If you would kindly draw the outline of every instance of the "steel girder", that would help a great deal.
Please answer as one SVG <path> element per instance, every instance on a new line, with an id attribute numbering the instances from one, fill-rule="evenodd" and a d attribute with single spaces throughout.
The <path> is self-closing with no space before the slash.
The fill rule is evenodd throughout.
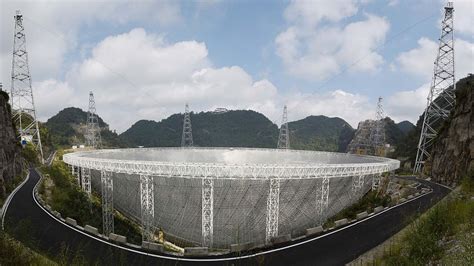
<path id="1" fill-rule="evenodd" d="M 140 188 L 141 216 L 142 228 L 143 232 L 142 233 L 142 237 L 143 241 L 153 241 L 154 230 L 153 226 L 154 220 L 154 189 L 153 176 L 145 175 L 140 175 Z"/>
<path id="2" fill-rule="evenodd" d="M 81 186 L 84 191 L 90 196 L 91 194 L 91 170 L 92 169 L 88 168 L 81 167 Z"/>
<path id="3" fill-rule="evenodd" d="M 63 155 L 63 161 L 69 164 L 91 169 L 108 171 L 118 173 L 165 176 L 183 178 L 200 179 L 204 177 L 226 179 L 269 179 L 273 178 L 282 179 L 306 179 L 352 177 L 353 176 L 378 174 L 399 168 L 400 161 L 384 158 L 368 157 L 379 162 L 363 163 L 331 164 L 291 164 L 287 165 L 269 164 L 248 164 L 236 165 L 212 163 L 193 163 L 171 162 L 140 161 L 111 159 L 93 158 L 78 156 L 83 153 L 71 153 Z"/>
<path id="4" fill-rule="evenodd" d="M 202 181 L 202 246 L 211 248 L 213 244 L 213 210 L 214 180 L 210 178 L 203 178 Z"/>
<path id="5" fill-rule="evenodd" d="M 269 180 L 270 187 L 269 185 L 269 192 L 267 200 L 266 229 L 266 243 L 270 243 L 272 238 L 278 236 L 278 229 L 279 207 L 280 181 L 280 180 L 273 178 Z"/>
<path id="6" fill-rule="evenodd" d="M 105 171 L 101 171 L 101 181 L 102 203 L 103 227 L 103 234 L 107 236 L 114 231 L 114 218 L 113 195 L 113 182 L 112 173 Z"/>

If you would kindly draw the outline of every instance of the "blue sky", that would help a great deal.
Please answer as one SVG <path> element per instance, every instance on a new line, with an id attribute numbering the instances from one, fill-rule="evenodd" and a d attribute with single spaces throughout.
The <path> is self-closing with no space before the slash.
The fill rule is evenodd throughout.
<path id="1" fill-rule="evenodd" d="M 122 132 L 138 119 L 160 120 L 175 112 L 181 112 L 186 100 L 194 111 L 205 111 L 220 107 L 235 109 L 253 109 L 265 114 L 273 121 L 278 122 L 284 104 L 288 104 L 290 120 L 301 119 L 308 115 L 340 116 L 356 127 L 358 121 L 374 117 L 376 98 L 383 96 L 387 115 L 398 121 L 407 119 L 414 122 L 423 110 L 431 76 L 432 64 L 435 57 L 444 2 L 439 0 L 399 1 L 354 0 L 254 1 L 112 1 L 92 2 L 70 1 L 8 1 L 1 0 L 1 78 L 5 88 L 9 86 L 14 9 L 21 9 L 24 16 L 33 83 L 39 117 L 44 120 L 68 105 L 86 109 L 88 90 L 95 91 L 98 113 L 115 128 Z M 455 6 L 457 73 L 459 78 L 474 70 L 474 45 L 473 0 L 457 0 Z"/>

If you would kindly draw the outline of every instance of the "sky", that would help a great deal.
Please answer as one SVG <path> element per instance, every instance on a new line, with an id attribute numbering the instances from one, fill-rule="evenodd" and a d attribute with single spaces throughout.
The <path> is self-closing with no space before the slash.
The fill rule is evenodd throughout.
<path id="1" fill-rule="evenodd" d="M 437 51 L 445 0 L 302 0 L 278 1 L 264 0 L 140 1 L 107 0 L 99 1 L 22 1 L 0 0 L 0 81 L 8 92 L 10 88 L 14 21 L 15 10 L 21 10 L 24 20 L 33 91 L 38 119 L 44 121 L 66 107 L 73 106 L 88 110 L 88 93 L 93 90 L 98 114 L 118 132 L 123 132 L 140 119 L 159 121 L 174 113 L 183 112 L 186 101 L 194 112 L 209 111 L 219 107 L 231 109 L 250 109 L 263 113 L 276 124 L 280 123 L 284 104 L 288 105 L 288 117 L 291 122 L 312 115 L 323 115 L 343 118 L 354 127 L 362 120 L 374 118 L 377 100 L 381 95 L 386 115 L 398 122 L 408 120 L 415 123 L 425 107 Z M 456 75 L 458 79 L 474 72 L 474 0 L 454 0 Z"/>

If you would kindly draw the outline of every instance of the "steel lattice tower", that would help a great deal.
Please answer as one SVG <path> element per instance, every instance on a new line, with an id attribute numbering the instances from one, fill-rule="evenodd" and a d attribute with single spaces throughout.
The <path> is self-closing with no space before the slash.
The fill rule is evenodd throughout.
<path id="1" fill-rule="evenodd" d="M 86 145 L 95 148 L 100 148 L 101 146 L 101 141 L 100 128 L 96 111 L 94 96 L 92 92 L 90 92 L 89 95 L 89 106 L 87 118 L 87 130 L 85 135 L 86 141 Z"/>
<path id="2" fill-rule="evenodd" d="M 284 107 L 281 126 L 279 136 L 277 147 L 280 149 L 289 149 L 290 147 L 290 142 L 288 125 L 287 116 L 287 106 L 285 105 Z"/>
<path id="3" fill-rule="evenodd" d="M 434 139 L 438 133 L 438 129 L 442 121 L 448 117 L 455 104 L 455 75 L 454 52 L 454 39 L 453 16 L 454 10 L 452 2 L 448 2 L 445 8 L 445 14 L 442 23 L 441 36 L 439 40 L 439 47 L 437 57 L 434 64 L 434 73 L 429 94 L 427 100 L 427 106 L 425 110 L 422 128 L 419 141 L 417 154 L 415 163 L 414 172 L 420 172 L 426 161 L 431 157 L 430 150 Z"/>
<path id="4" fill-rule="evenodd" d="M 19 136 L 22 142 L 31 142 L 39 153 L 43 162 L 43 154 L 41 142 L 39 126 L 37 121 L 33 95 L 31 78 L 29 70 L 28 55 L 26 48 L 26 42 L 25 31 L 23 23 L 23 17 L 20 13 L 20 11 L 16 11 L 16 15 L 14 16 L 15 26 L 12 65 L 12 76 L 10 101 L 13 115 L 13 119 L 19 132 Z"/>
<path id="5" fill-rule="evenodd" d="M 183 147 L 191 147 L 193 146 L 193 142 L 192 131 L 190 114 L 189 110 L 189 106 L 186 102 L 185 109 L 185 111 L 183 125 L 183 129 L 181 145 Z"/>
<path id="6" fill-rule="evenodd" d="M 384 154 L 385 138 L 385 119 L 384 121 L 385 116 L 382 104 L 382 97 L 379 97 L 378 99 L 376 111 L 375 120 L 373 127 L 372 134 L 372 144 L 374 151 L 374 155 L 379 156 L 383 156 Z"/>

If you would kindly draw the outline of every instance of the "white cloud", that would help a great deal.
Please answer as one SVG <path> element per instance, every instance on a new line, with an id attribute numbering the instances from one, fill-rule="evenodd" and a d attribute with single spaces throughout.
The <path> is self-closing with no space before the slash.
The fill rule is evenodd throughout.
<path id="1" fill-rule="evenodd" d="M 454 21 L 455 33 L 460 33 L 465 35 L 472 40 L 474 33 L 474 1 L 470 0 L 455 0 L 453 4 L 454 8 Z M 442 2 L 445 3 L 445 1 Z"/>
<path id="2" fill-rule="evenodd" d="M 385 106 L 386 113 L 393 119 L 396 121 L 400 121 L 407 120 L 413 123 L 417 123 L 418 116 L 422 114 L 426 106 L 428 93 L 429 93 L 430 83 L 426 83 L 420 87 L 415 90 L 411 90 L 401 91 L 395 93 L 387 98 Z"/>
<path id="3" fill-rule="evenodd" d="M 375 51 L 378 46 L 383 43 L 390 26 L 388 21 L 382 17 L 366 14 L 363 20 L 353 22 L 341 27 L 338 22 L 357 13 L 357 5 L 359 1 L 328 1 L 323 6 L 312 1 L 292 1 L 285 11 L 285 17 L 290 26 L 275 38 L 276 50 L 277 55 L 281 58 L 287 71 L 294 76 L 310 80 L 322 80 L 333 74 L 338 73 L 342 69 L 350 66 L 350 71 L 374 72 L 383 62 L 382 56 Z"/>
<path id="4" fill-rule="evenodd" d="M 402 70 L 410 74 L 422 77 L 426 80 L 432 79 L 433 73 L 433 64 L 436 58 L 438 47 L 438 43 L 424 37 L 418 40 L 418 46 L 408 51 L 399 54 L 396 60 L 401 69 Z M 461 39 L 455 39 L 455 69 L 457 78 L 461 78 L 474 71 L 474 43 Z"/>

